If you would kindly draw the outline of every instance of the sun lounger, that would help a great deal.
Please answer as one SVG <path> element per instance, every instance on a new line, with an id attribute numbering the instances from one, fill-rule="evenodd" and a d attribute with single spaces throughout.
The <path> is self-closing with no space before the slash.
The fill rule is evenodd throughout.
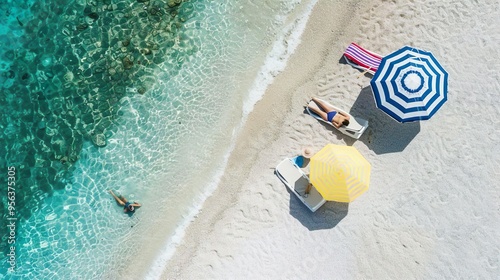
<path id="1" fill-rule="evenodd" d="M 345 51 L 343 56 L 346 58 L 346 62 L 353 67 L 366 71 L 372 74 L 376 72 L 381 62 L 382 56 L 367 50 L 358 45 L 352 42 Z"/>
<path id="2" fill-rule="evenodd" d="M 276 174 L 281 181 L 313 212 L 314 212 L 318 209 L 326 202 L 318 191 L 313 186 L 310 190 L 309 194 L 305 196 L 305 191 L 310 181 L 306 174 L 294 163 L 294 159 L 286 158 L 276 167 Z"/>
<path id="3" fill-rule="evenodd" d="M 345 111 L 325 101 L 320 99 L 322 101 L 326 103 L 330 106 L 334 108 L 338 112 L 342 112 L 350 117 L 348 126 L 342 126 L 339 128 L 335 127 L 332 123 L 325 120 L 320 116 L 315 113 L 307 107 L 306 108 L 307 112 L 312 116 L 317 119 L 334 127 L 344 134 L 356 139 L 359 139 L 364 132 L 368 126 L 368 121 L 361 118 L 356 118 L 351 115 Z M 315 102 L 311 100 L 307 106 L 318 106 Z"/>

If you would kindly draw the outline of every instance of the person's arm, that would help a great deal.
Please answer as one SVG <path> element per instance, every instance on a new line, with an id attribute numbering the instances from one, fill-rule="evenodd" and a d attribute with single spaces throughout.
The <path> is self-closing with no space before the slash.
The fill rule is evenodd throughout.
<path id="1" fill-rule="evenodd" d="M 132 206 L 137 207 L 141 207 L 141 204 L 138 203 L 134 201 L 135 202 L 131 204 Z"/>
<path id="2" fill-rule="evenodd" d="M 338 118 L 334 118 L 331 123 L 338 129 L 339 128 L 342 126 L 342 122 L 340 122 L 336 119 Z M 343 119 L 339 116 L 339 117 L 341 120 Z M 340 113 L 339 111 L 338 113 Z"/>
<path id="3" fill-rule="evenodd" d="M 114 194 L 112 190 L 109 190 L 109 192 L 115 199 L 119 204 L 123 206 L 124 205 L 126 204 Z"/>

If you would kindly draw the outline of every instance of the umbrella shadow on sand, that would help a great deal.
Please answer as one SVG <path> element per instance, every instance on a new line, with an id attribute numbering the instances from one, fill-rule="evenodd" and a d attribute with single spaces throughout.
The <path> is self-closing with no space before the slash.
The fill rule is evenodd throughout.
<path id="1" fill-rule="evenodd" d="M 349 203 L 333 202 L 328 201 L 315 212 L 310 211 L 289 189 L 285 187 L 290 195 L 290 214 L 300 222 L 300 223 L 311 231 L 317 230 L 328 229 L 334 228 L 343 218 L 347 216 Z"/>
<path id="2" fill-rule="evenodd" d="M 354 116 L 369 120 L 369 127 L 364 133 L 358 141 L 362 141 L 363 143 L 377 154 L 382 154 L 400 152 L 404 150 L 420 131 L 420 122 L 415 122 L 401 123 L 395 120 L 380 109 L 377 108 L 373 95 L 371 87 L 369 86 L 362 89 L 361 92 L 353 105 L 350 112 Z"/>

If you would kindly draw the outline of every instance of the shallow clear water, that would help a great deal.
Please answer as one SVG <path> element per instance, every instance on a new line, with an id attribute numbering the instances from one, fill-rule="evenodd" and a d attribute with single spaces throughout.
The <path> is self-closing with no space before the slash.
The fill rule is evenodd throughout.
<path id="1" fill-rule="evenodd" d="M 289 34 L 300 33 L 300 25 L 294 20 L 303 18 L 313 1 L 254 1 L 179 1 L 179 6 L 173 1 L 78 1 L 59 0 L 55 1 L 9 1 L 1 3 L 0 56 L 1 113 L 0 166 L 5 172 L 3 185 L 7 186 L 7 167 L 16 168 L 15 209 L 15 273 L 8 272 L 9 264 L 0 266 L 0 276 L 31 279 L 87 279 L 116 278 L 129 266 L 134 256 L 141 256 L 143 266 L 158 261 L 158 254 L 165 254 L 181 228 L 215 186 L 242 120 L 290 54 L 288 47 L 299 39 Z M 108 193 L 110 189 L 144 205 L 133 215 L 126 215 Z M 8 198 L 2 194 L 2 229 L 7 228 L 10 213 L 7 209 Z M 8 230 L 2 237 L 2 251 L 6 256 L 10 251 Z"/>

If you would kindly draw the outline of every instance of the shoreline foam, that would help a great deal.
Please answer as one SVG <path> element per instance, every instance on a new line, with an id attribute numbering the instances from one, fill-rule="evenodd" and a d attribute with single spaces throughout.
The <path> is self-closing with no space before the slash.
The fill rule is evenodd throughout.
<path id="1" fill-rule="evenodd" d="M 201 32 L 207 30 L 205 24 L 214 29 L 212 35 L 223 37 L 228 40 L 198 40 L 197 33 L 188 29 L 179 39 L 186 40 L 187 45 L 202 42 L 205 52 L 196 53 L 196 59 L 190 59 L 188 64 L 198 64 L 192 68 L 186 67 L 178 71 L 158 73 L 148 72 L 147 83 L 159 82 L 160 89 L 141 95 L 131 95 L 120 99 L 120 116 L 116 134 L 108 140 L 108 145 L 98 150 L 89 143 L 84 144 L 82 156 L 75 166 L 74 181 L 56 195 L 44 200 L 43 207 L 24 227 L 28 241 L 22 247 L 20 263 L 31 263 L 18 273 L 28 275 L 35 274 L 40 276 L 51 275 L 56 271 L 61 276 L 77 277 L 84 274 L 88 276 L 109 278 L 142 274 L 148 267 L 158 249 L 158 245 L 167 241 L 160 238 L 175 231 L 178 220 L 188 223 L 196 214 L 203 201 L 215 186 L 215 182 L 205 188 L 208 193 L 197 194 L 200 179 L 196 178 L 186 184 L 188 194 L 175 201 L 178 183 L 167 178 L 173 173 L 182 174 L 190 180 L 189 172 L 172 172 L 171 164 L 179 164 L 180 158 L 190 163 L 183 150 L 178 157 L 170 153 L 175 145 L 169 142 L 180 125 L 191 128 L 187 136 L 194 138 L 192 131 L 198 132 L 181 113 L 196 116 L 196 105 L 202 102 L 200 96 L 213 101 L 209 90 L 216 81 L 224 82 L 229 78 L 228 88 L 242 86 L 230 83 L 235 80 L 230 67 L 256 72 L 252 66 L 239 65 L 244 59 L 234 60 L 234 53 L 243 53 L 242 57 L 249 57 L 260 62 L 267 52 L 262 50 L 272 45 L 272 39 L 263 43 L 255 38 L 270 37 L 281 23 L 269 16 L 282 9 L 293 11 L 297 1 L 283 5 L 277 1 L 271 1 L 274 6 L 264 11 L 257 7 L 262 13 L 258 17 L 264 24 L 250 24 L 244 40 L 248 45 L 236 40 L 241 35 L 242 22 L 235 21 L 232 13 L 225 19 L 224 9 L 228 6 L 212 3 L 215 8 L 221 8 L 221 17 L 201 17 L 185 24 L 191 28 L 200 28 Z M 110 188 L 144 204 L 143 208 L 131 218 L 123 214 L 105 188 Z M 196 66 L 203 65 L 213 68 L 213 63 L 206 63 L 210 60 L 228 67 L 220 67 L 213 76 L 205 80 Z M 159 79 L 169 80 L 170 75 L 189 82 L 179 92 L 186 95 L 184 100 L 168 99 L 176 94 L 175 78 L 165 83 Z M 199 175 L 210 174 L 217 178 L 221 172 L 208 164 Z M 246 51 L 238 52 L 231 49 L 238 45 L 253 46 Z M 124 87 L 125 92 L 133 93 L 137 91 L 130 87 Z M 74 262 L 70 255 L 79 255 L 79 262 Z M 189 208 L 191 200 L 197 202 L 193 209 Z M 263 25 L 269 33 L 259 33 Z M 224 28 L 227 19 L 232 28 Z M 86 274 L 88 267 L 92 267 L 91 274 Z M 211 153 L 216 155 L 226 147 Z M 51 222 L 37 223 L 37 221 L 51 220 Z M 78 246 L 73 241 L 80 242 L 84 245 Z M 207 104 L 202 110 L 209 111 Z M 226 158 L 219 162 L 227 162 L 228 152 Z M 52 236 L 54 228 L 59 230 Z M 204 74 L 214 74 L 208 70 Z M 247 12 L 254 10 L 252 5 Z M 228 64 L 235 60 L 235 65 Z"/>
<path id="2" fill-rule="evenodd" d="M 244 101 L 242 111 L 243 112 L 241 121 L 234 129 L 230 140 L 231 145 L 226 152 L 221 166 L 215 171 L 209 185 L 205 188 L 204 193 L 197 198 L 198 202 L 192 206 L 188 214 L 182 222 L 176 229 L 174 235 L 169 238 L 163 248 L 154 261 L 146 275 L 146 279 L 158 279 L 163 271 L 165 265 L 175 252 L 176 248 L 182 241 L 185 231 L 190 224 L 198 215 L 202 211 L 202 207 L 206 199 L 211 196 L 218 186 L 226 168 L 228 161 L 235 146 L 238 137 L 246 122 L 248 116 L 252 111 L 254 106 L 263 96 L 268 86 L 273 82 L 274 78 L 285 69 L 289 57 L 294 53 L 295 49 L 300 43 L 300 37 L 304 30 L 309 16 L 317 0 L 312 0 L 307 6 L 305 11 L 301 13 L 301 16 L 288 25 L 276 40 L 271 51 L 266 57 L 264 64 L 260 69 L 251 87 L 248 95 Z"/>
<path id="3" fill-rule="evenodd" d="M 484 15 L 483 10 L 499 11 L 499 4 L 457 5 L 450 1 L 417 4 L 409 1 L 387 2 L 358 1 L 342 5 L 320 0 L 314 10 L 300 46 L 290 60 L 285 71 L 276 77 L 250 115 L 237 142 L 219 186 L 203 205 L 203 211 L 188 228 L 184 239 L 165 268 L 162 279 L 234 279 L 241 277 L 256 279 L 303 279 L 308 277 L 344 279 L 431 278 L 438 279 L 444 277 L 493 279 L 498 273 L 498 239 L 499 218 L 496 203 L 500 195 L 494 185 L 498 180 L 499 150 L 493 139 L 498 137 L 498 122 L 494 116 L 500 112 L 493 95 L 500 90 L 499 74 L 485 68 L 483 61 L 492 54 L 499 55 L 499 51 L 495 46 L 500 38 L 492 29 L 499 21 L 492 14 Z M 383 54 L 408 43 L 431 50 L 450 73 L 450 99 L 432 120 L 403 127 L 385 118 L 373 105 L 373 99 L 366 90 L 369 80 L 351 67 L 337 63 L 343 50 L 352 41 Z M 283 158 L 298 153 L 304 145 L 319 148 L 329 142 L 354 145 L 373 165 L 370 190 L 347 208 L 331 201 L 312 214 L 291 195 L 272 173 L 273 166 Z M 371 128 L 358 142 L 345 138 L 325 128 L 300 111 L 302 106 L 311 94 L 326 97 L 370 120 Z M 489 122 L 469 124 L 478 106 L 473 102 L 477 98 L 482 101 L 481 112 Z M 482 138 L 477 126 L 490 133 Z M 485 52 L 477 52 L 478 42 L 485 47 Z M 486 70 L 488 75 L 467 75 Z M 487 25 L 489 30 L 478 30 Z M 442 41 L 445 36 L 452 41 Z"/>

